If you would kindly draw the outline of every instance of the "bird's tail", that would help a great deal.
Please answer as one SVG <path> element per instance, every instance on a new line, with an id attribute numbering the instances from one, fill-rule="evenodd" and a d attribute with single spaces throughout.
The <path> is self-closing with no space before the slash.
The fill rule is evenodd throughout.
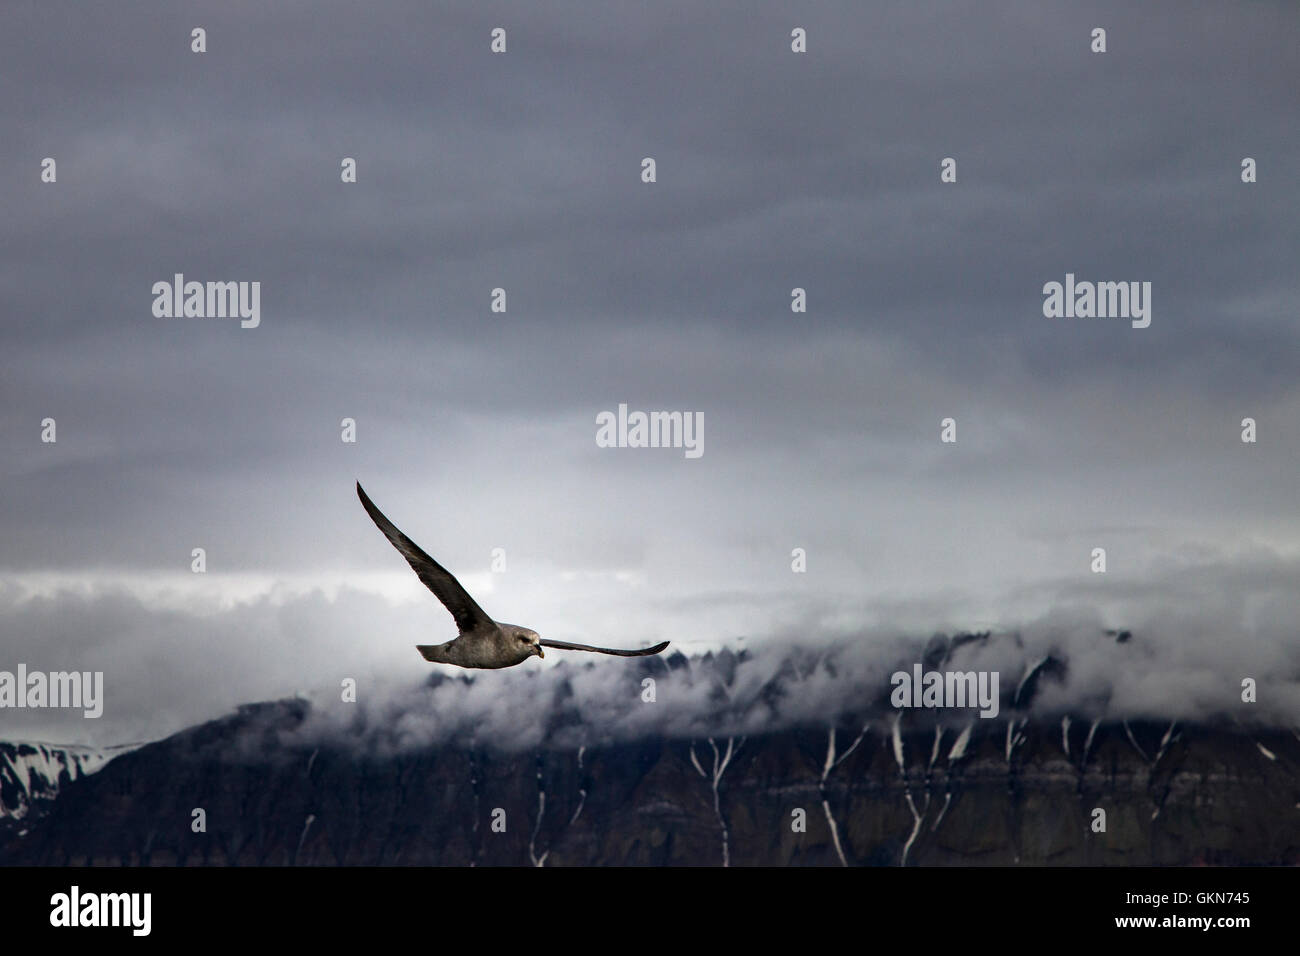
<path id="1" fill-rule="evenodd" d="M 417 649 L 426 661 L 433 662 L 438 662 L 437 651 L 437 647 L 433 645 L 416 645 Z"/>

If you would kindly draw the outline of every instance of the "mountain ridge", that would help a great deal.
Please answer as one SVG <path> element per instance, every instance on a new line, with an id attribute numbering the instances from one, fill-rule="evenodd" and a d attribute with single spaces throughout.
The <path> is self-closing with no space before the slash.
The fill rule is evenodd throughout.
<path id="1" fill-rule="evenodd" d="M 955 710 L 892 708 L 887 687 L 862 688 L 856 709 L 768 725 L 755 716 L 791 714 L 792 697 L 833 679 L 860 680 L 849 658 L 798 651 L 756 680 L 744 653 L 725 651 L 691 659 L 679 654 L 618 672 L 558 667 L 520 679 L 545 697 L 504 695 L 482 676 L 436 672 L 402 698 L 371 709 L 295 698 L 252 704 L 118 756 L 93 775 L 68 780 L 24 834 L 0 832 L 0 863 L 44 865 L 1097 865 L 1300 864 L 1300 735 L 1294 727 L 1252 726 L 1231 717 L 1202 721 L 1066 712 L 1037 705 L 1069 677 L 1069 661 L 1048 652 L 1031 657 L 1001 688 L 1001 713 L 991 720 Z M 698 706 L 700 714 L 672 714 L 638 735 L 612 734 L 591 719 L 588 681 L 634 708 L 650 708 L 657 685 L 661 707 Z M 526 741 L 463 731 L 466 719 L 439 709 L 486 692 L 498 727 L 536 730 Z M 991 641 L 987 632 L 934 637 L 918 655 L 924 669 L 940 669 Z M 1128 631 L 1107 635 L 1117 649 L 1131 646 Z M 206 829 L 195 832 L 198 809 Z"/>

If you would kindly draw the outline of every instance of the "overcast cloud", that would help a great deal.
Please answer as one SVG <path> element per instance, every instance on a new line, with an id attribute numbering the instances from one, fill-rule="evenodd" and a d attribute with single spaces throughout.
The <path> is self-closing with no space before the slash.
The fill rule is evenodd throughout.
<path id="1" fill-rule="evenodd" d="M 169 732 L 245 701 L 334 686 L 345 675 L 404 685 L 428 672 L 410 645 L 450 639 L 454 625 L 360 510 L 352 482 L 475 592 L 490 614 L 562 639 L 625 645 L 668 638 L 685 651 L 751 642 L 1042 625 L 1060 613 L 1151 632 L 1153 705 L 1217 695 L 1254 665 L 1294 682 L 1300 433 L 1298 6 L 1276 3 L 547 3 L 475 3 L 9 3 L 0 18 L 0 475 L 0 668 L 106 670 L 108 708 L 97 723 L 54 712 L 0 715 L 0 734 L 113 742 Z M 261 322 L 153 317 L 151 285 L 180 271 L 189 279 L 260 281 Z M 1041 288 L 1065 277 L 1152 282 L 1151 327 L 1114 319 L 1045 319 Z M 596 447 L 596 414 L 619 406 L 702 412 L 705 453 Z M 957 158 L 958 183 L 940 184 L 939 161 Z M 808 29 L 808 53 L 790 53 L 792 27 Z M 488 52 L 494 26 L 508 30 L 508 53 Z M 1094 26 L 1108 29 L 1108 53 L 1088 51 Z M 939 443 L 939 421 L 957 419 L 957 444 Z M 358 183 L 340 183 L 342 157 L 358 160 Z M 489 312 L 492 288 L 507 289 L 508 313 Z M 1107 574 L 1090 573 L 1092 548 L 1107 548 Z M 807 289 L 808 313 L 790 313 L 793 287 Z M 208 573 L 190 573 L 192 548 L 206 548 Z M 58 183 L 40 182 L 42 158 L 57 159 Z M 1259 442 L 1240 442 L 1242 418 L 1258 421 Z M 791 549 L 807 549 L 807 574 L 791 573 Z M 639 182 L 644 156 L 656 158 L 658 182 Z M 1245 156 L 1258 160 L 1258 183 L 1239 180 Z M 194 26 L 207 29 L 207 53 L 189 51 Z M 489 572 L 492 548 L 506 549 L 507 573 Z M 357 420 L 357 444 L 340 441 L 342 418 Z M 40 442 L 45 417 L 57 419 L 57 444 Z"/>

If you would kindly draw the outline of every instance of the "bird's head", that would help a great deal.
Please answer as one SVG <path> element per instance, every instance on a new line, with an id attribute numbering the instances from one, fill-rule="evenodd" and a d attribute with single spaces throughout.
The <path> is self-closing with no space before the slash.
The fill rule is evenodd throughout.
<path id="1" fill-rule="evenodd" d="M 540 635 L 536 632 L 530 629 L 515 626 L 514 630 L 516 640 L 527 649 L 529 654 L 544 658 L 544 651 L 540 644 Z"/>

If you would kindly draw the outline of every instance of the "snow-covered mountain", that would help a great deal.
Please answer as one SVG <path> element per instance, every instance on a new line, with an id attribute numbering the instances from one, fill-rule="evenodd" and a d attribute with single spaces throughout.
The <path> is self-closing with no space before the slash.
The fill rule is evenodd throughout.
<path id="1" fill-rule="evenodd" d="M 673 654 L 609 672 L 583 662 L 527 677 L 547 694 L 506 699 L 507 718 L 545 725 L 537 742 L 508 749 L 455 723 L 453 694 L 475 691 L 480 675 L 436 675 L 399 709 L 335 720 L 304 698 L 256 704 L 139 749 L 65 788 L 22 836 L 0 832 L 0 865 L 1017 865 L 1300 865 L 1300 729 L 1208 714 L 1200 719 L 1107 714 L 1102 702 L 1066 711 L 1050 705 L 1050 694 L 1068 679 L 1069 663 L 1059 655 L 1032 653 L 1007 676 L 997 717 L 890 706 L 887 680 L 867 681 L 852 669 L 854 657 L 791 657 L 763 683 L 747 680 L 748 656 L 724 651 L 693 659 Z M 581 710 L 608 681 L 626 680 L 628 708 L 644 708 L 640 681 L 656 675 L 663 723 L 693 702 L 700 722 L 684 732 L 605 733 L 620 715 L 597 722 Z M 987 634 L 934 639 L 921 656 L 925 668 L 946 669 L 961 653 L 997 650 Z M 411 739 L 423 700 L 449 735 Z M 856 710 L 829 711 L 836 679 L 860 690 Z M 764 727 L 754 715 L 807 706 L 801 720 Z M 1108 636 L 1119 663 L 1134 645 L 1126 631 Z M 194 829 L 194 809 L 203 808 L 205 829 Z"/>
<path id="2" fill-rule="evenodd" d="M 0 741 L 0 826 L 10 825 L 38 814 L 50 802 L 54 800 L 61 788 L 78 779 L 96 773 L 116 756 L 134 749 L 136 745 L 100 749 L 87 746 L 36 742 Z"/>

